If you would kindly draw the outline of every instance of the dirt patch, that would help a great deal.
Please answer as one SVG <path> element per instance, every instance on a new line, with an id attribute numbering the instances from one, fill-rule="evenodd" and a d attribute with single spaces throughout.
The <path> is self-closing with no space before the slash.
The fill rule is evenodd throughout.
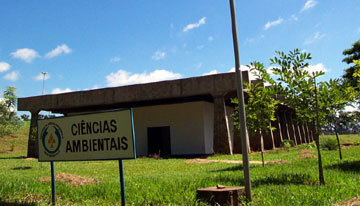
<path id="1" fill-rule="evenodd" d="M 94 184 L 98 182 L 98 180 L 94 178 L 88 178 L 79 176 L 72 174 L 60 173 L 55 176 L 55 180 L 61 182 L 69 184 L 75 187 L 78 186 L 84 186 L 90 184 Z M 40 182 L 50 182 L 50 178 L 48 177 L 44 177 L 39 179 Z"/>
<path id="2" fill-rule="evenodd" d="M 298 157 L 301 159 L 310 158 L 316 158 L 316 156 L 312 154 L 304 154 Z"/>
<path id="3" fill-rule="evenodd" d="M 360 206 L 360 197 L 356 197 L 356 198 L 351 199 L 345 202 L 336 204 L 336 206 Z"/>
<path id="4" fill-rule="evenodd" d="M 25 160 L 30 161 L 31 160 L 35 160 L 35 158 L 25 158 Z"/>
<path id="5" fill-rule="evenodd" d="M 23 199 L 24 202 L 27 203 L 36 203 L 41 202 L 43 201 L 43 197 L 38 195 L 32 194 L 27 194 Z"/>
<path id="6" fill-rule="evenodd" d="M 300 151 L 299 152 L 300 156 L 299 157 L 300 159 L 309 158 L 316 158 L 316 157 L 313 153 L 312 155 L 313 151 L 312 150 L 308 150 L 304 149 Z"/>
<path id="7" fill-rule="evenodd" d="M 186 164 L 195 164 L 193 163 L 205 164 L 209 163 L 218 162 L 234 164 L 242 164 L 242 161 L 240 160 L 220 160 L 202 159 L 188 159 L 186 162 Z M 280 160 L 278 161 L 265 161 L 265 164 L 273 165 L 274 164 L 281 164 L 288 163 L 288 161 L 284 160 Z M 262 164 L 262 162 L 260 161 L 249 161 L 250 164 Z"/>
<path id="8" fill-rule="evenodd" d="M 352 145 L 348 145 L 346 146 L 341 146 L 341 149 L 350 149 L 355 147 L 357 146 Z"/>

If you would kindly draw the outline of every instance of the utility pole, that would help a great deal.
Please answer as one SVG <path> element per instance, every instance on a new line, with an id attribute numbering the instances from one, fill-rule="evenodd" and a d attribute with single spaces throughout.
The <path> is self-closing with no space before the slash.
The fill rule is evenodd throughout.
<path id="1" fill-rule="evenodd" d="M 251 188 L 250 171 L 249 166 L 248 143 L 247 133 L 246 126 L 246 119 L 244 98 L 242 78 L 242 74 L 240 70 L 240 62 L 238 45 L 237 32 L 236 20 L 235 9 L 235 5 L 234 0 L 229 0 L 230 2 L 231 17 L 232 27 L 232 31 L 234 50 L 235 62 L 235 66 L 237 85 L 237 90 L 239 114 L 240 131 L 242 151 L 243 163 L 243 168 L 245 187 L 246 198 L 248 201 L 252 201 Z"/>
<path id="2" fill-rule="evenodd" d="M 45 77 L 47 73 L 48 72 L 41 72 L 41 73 L 43 76 L 43 84 L 42 91 L 42 95 L 44 95 L 44 85 Z"/>

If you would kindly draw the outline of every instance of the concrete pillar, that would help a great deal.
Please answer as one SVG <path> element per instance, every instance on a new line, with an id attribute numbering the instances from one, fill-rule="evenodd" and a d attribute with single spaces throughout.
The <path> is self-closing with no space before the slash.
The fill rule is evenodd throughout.
<path id="1" fill-rule="evenodd" d="M 283 113 L 285 126 L 286 134 L 288 140 L 292 139 L 291 138 L 290 135 L 288 120 L 286 112 L 284 111 Z"/>
<path id="2" fill-rule="evenodd" d="M 300 144 L 304 143 L 304 140 L 300 130 L 300 126 L 299 122 L 296 122 L 296 125 L 298 133 L 299 140 Z"/>
<path id="3" fill-rule="evenodd" d="M 27 153 L 27 157 L 36 158 L 38 158 L 38 142 L 37 131 L 37 127 L 38 111 L 36 112 L 31 112 L 31 120 L 29 132 L 28 149 Z"/>
<path id="4" fill-rule="evenodd" d="M 278 135 L 279 133 L 278 137 L 280 138 L 280 141 L 277 142 L 281 142 L 277 145 L 279 146 L 283 140 L 283 134 L 282 129 L 281 122 L 279 114 L 279 110 L 277 113 L 276 111 L 276 120 L 277 118 L 276 123 L 276 130 L 278 130 Z"/>
<path id="5" fill-rule="evenodd" d="M 304 139 L 305 143 L 309 143 L 306 133 L 305 128 L 303 123 L 301 123 L 301 129 L 302 135 Z"/>
<path id="6" fill-rule="evenodd" d="M 214 99 L 214 143 L 213 145 L 214 149 L 214 153 L 227 154 L 232 154 L 232 144 L 231 139 L 227 117 L 225 103 L 224 99 L 224 95 L 213 95 Z"/>
<path id="7" fill-rule="evenodd" d="M 292 133 L 294 142 L 295 142 L 295 145 L 301 144 L 298 140 L 296 134 L 296 132 L 293 119 L 292 117 L 292 113 L 289 113 L 289 117 L 291 126 Z"/>

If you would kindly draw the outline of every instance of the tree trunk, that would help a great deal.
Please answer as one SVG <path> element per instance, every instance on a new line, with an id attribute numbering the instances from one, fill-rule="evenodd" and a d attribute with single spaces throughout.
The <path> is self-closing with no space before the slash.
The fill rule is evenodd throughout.
<path id="1" fill-rule="evenodd" d="M 323 173 L 322 160 L 320 148 L 319 139 L 319 135 L 318 128 L 317 130 L 314 126 L 313 131 L 314 136 L 317 149 L 318 157 L 318 165 L 319 175 L 319 179 L 320 185 L 325 185 L 325 182 Z"/>
<path id="2" fill-rule="evenodd" d="M 262 163 L 263 168 L 264 166 L 264 147 L 263 136 L 261 128 L 260 130 L 261 144 L 261 151 Z"/>
<path id="3" fill-rule="evenodd" d="M 319 177 L 320 185 L 325 185 L 325 182 L 323 172 L 322 161 L 320 148 L 319 139 L 319 131 L 320 127 L 319 116 L 319 107 L 317 94 L 317 90 L 316 77 L 314 77 L 315 93 L 316 112 L 316 125 L 313 126 L 316 126 L 312 128 L 315 128 L 315 140 L 317 148 L 318 156 L 318 161 Z M 315 121 L 312 122 L 315 123 Z"/>
<path id="4" fill-rule="evenodd" d="M 341 146 L 338 134 L 336 127 L 336 123 L 334 127 L 337 140 L 339 152 L 339 157 L 341 161 L 342 159 L 342 157 Z"/>

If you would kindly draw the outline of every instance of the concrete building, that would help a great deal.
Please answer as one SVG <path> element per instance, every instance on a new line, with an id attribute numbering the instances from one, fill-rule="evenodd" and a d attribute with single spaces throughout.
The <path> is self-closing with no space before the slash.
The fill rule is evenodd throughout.
<path id="1" fill-rule="evenodd" d="M 209 155 L 215 153 L 233 154 L 231 152 L 241 152 L 240 140 L 232 125 L 233 105 L 230 104 L 230 99 L 236 97 L 236 80 L 235 72 L 205 76 L 158 82 L 108 88 L 51 95 L 47 95 L 23 98 L 18 98 L 18 111 L 31 111 L 31 122 L 28 147 L 28 157 L 37 157 L 36 121 L 40 111 L 49 111 L 66 115 L 72 115 L 82 113 L 132 107 L 134 112 L 134 121 L 137 152 L 137 156 L 159 153 L 163 155 Z M 284 127 L 288 135 L 285 137 L 296 139 L 295 129 L 290 137 L 288 122 L 283 122 L 284 111 L 279 110 L 280 121 L 275 125 L 280 126 L 278 133 L 265 136 L 266 148 L 273 148 L 279 145 L 283 138 Z M 259 145 L 256 137 L 250 137 L 251 148 L 256 149 Z M 247 71 L 242 71 L 243 81 L 249 82 L 249 75 Z M 303 141 L 299 135 L 299 143 Z M 293 122 L 291 128 L 295 128 Z"/>

